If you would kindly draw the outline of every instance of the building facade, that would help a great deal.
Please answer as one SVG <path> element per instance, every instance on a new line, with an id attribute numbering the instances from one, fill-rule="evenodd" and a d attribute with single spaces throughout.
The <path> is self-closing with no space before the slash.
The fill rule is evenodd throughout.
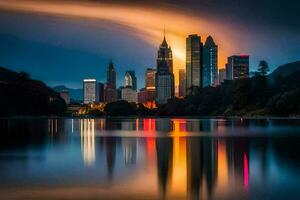
<path id="1" fill-rule="evenodd" d="M 124 87 L 129 87 L 136 91 L 137 89 L 137 80 L 135 75 L 135 71 L 133 71 L 129 70 L 131 71 L 127 71 L 125 72 L 124 83 Z"/>
<path id="2" fill-rule="evenodd" d="M 234 55 L 230 57 L 228 57 L 228 62 L 226 65 L 226 78 L 229 80 L 234 80 L 244 78 L 248 78 L 249 76 L 249 56 L 247 55 Z"/>
<path id="3" fill-rule="evenodd" d="M 157 68 L 155 76 L 156 101 L 157 104 L 163 104 L 167 103 L 168 99 L 173 98 L 174 98 L 174 80 L 173 67 L 172 52 L 171 47 L 169 47 L 166 41 L 165 36 L 162 43 L 159 47 L 157 61 Z"/>
<path id="4" fill-rule="evenodd" d="M 94 103 L 96 100 L 96 79 L 84 79 L 83 81 L 84 97 L 84 104 Z"/>
<path id="5" fill-rule="evenodd" d="M 218 47 L 211 36 L 208 36 L 205 43 L 203 47 L 203 87 L 214 86 L 216 86 L 218 83 Z"/>
<path id="6" fill-rule="evenodd" d="M 185 97 L 186 95 L 186 74 L 184 69 L 179 69 L 179 87 L 178 96 L 181 97 Z"/>
<path id="7" fill-rule="evenodd" d="M 145 88 L 148 90 L 155 90 L 155 78 L 156 70 L 151 68 L 147 68 L 145 75 Z"/>
<path id="8" fill-rule="evenodd" d="M 202 87 L 202 82 L 203 62 L 203 52 L 202 54 L 203 49 L 203 45 L 201 42 L 201 37 L 195 34 L 191 35 L 190 34 L 186 40 L 186 87 L 187 91 L 196 86 L 197 87 Z"/>
<path id="9" fill-rule="evenodd" d="M 134 88 L 128 87 L 123 87 L 121 90 L 121 96 L 122 100 L 129 101 L 127 102 L 133 103 L 137 103 L 137 94 L 136 90 L 132 89 Z"/>

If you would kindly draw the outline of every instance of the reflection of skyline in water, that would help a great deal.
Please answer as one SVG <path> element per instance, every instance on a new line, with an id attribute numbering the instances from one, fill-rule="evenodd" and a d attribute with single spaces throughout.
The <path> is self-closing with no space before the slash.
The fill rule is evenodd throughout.
<path id="1" fill-rule="evenodd" d="M 207 121 L 201 124 L 196 121 L 188 122 L 184 119 L 176 119 L 172 120 L 168 119 L 159 120 L 159 122 L 155 119 L 138 119 L 115 124 L 104 119 L 98 120 L 96 125 L 94 119 L 80 119 L 81 141 L 83 159 L 87 165 L 92 165 L 95 161 L 95 129 L 105 129 L 108 127 L 117 131 L 118 127 L 122 130 L 144 130 L 146 138 L 125 137 L 120 140 L 115 137 L 104 137 L 103 144 L 106 152 L 107 174 L 110 179 L 114 176 L 114 172 L 116 159 L 116 154 L 122 153 L 123 159 L 125 165 L 136 165 L 137 159 L 139 153 L 138 144 L 141 140 L 145 140 L 144 145 L 145 150 L 143 151 L 146 163 L 153 162 L 153 153 L 156 152 L 155 154 L 157 165 L 157 174 L 160 194 L 163 199 L 177 197 L 192 199 L 200 199 L 198 198 L 212 199 L 215 191 L 221 192 L 227 188 L 229 183 L 239 187 L 243 184 L 244 188 L 247 189 L 249 182 L 248 160 L 249 154 L 249 145 L 242 141 L 237 144 L 234 140 L 229 140 L 206 137 L 188 137 L 186 129 L 193 130 L 198 128 L 204 130 L 215 130 L 217 125 L 210 123 Z M 170 131 L 172 137 L 154 138 L 156 130 L 165 131 Z M 122 146 L 121 152 L 117 152 L 117 146 Z"/>
<path id="2" fill-rule="evenodd" d="M 88 165 L 92 165 L 94 163 L 95 159 L 95 120 L 93 119 L 81 119 L 80 122 L 81 132 L 80 130 L 81 142 L 81 146 L 84 163 Z"/>
<path id="3" fill-rule="evenodd" d="M 26 161 L 22 164 L 29 169 L 34 168 L 30 173 L 25 174 L 25 183 L 30 183 L 30 177 L 36 177 L 36 183 L 42 180 L 46 182 L 52 180 L 55 184 L 55 177 L 46 176 L 48 170 L 60 171 L 60 180 L 64 180 L 66 185 L 78 184 L 82 182 L 81 178 L 86 175 L 85 184 L 106 184 L 113 193 L 119 193 L 126 192 L 130 194 L 141 195 L 151 194 L 154 199 L 249 199 L 248 196 L 255 191 L 263 190 L 265 184 L 273 185 L 279 181 L 273 181 L 274 173 L 285 172 L 280 167 L 281 163 L 272 160 L 286 159 L 288 154 L 291 161 L 295 159 L 287 149 L 296 149 L 297 145 L 290 142 L 300 140 L 293 138 L 284 143 L 276 138 L 234 137 L 225 137 L 226 131 L 231 130 L 236 126 L 241 127 L 242 123 L 246 123 L 245 127 L 253 127 L 254 122 L 229 122 L 221 120 L 153 119 L 127 119 L 123 120 L 107 119 L 72 119 L 68 120 L 52 119 L 45 122 L 26 127 L 23 123 L 17 122 L 14 126 L 1 123 L 0 127 L 3 132 L 18 130 L 24 130 L 25 138 L 31 138 L 32 130 L 46 131 L 51 145 L 46 147 L 47 151 L 43 151 L 44 159 L 37 162 L 32 158 L 40 148 L 29 146 L 25 149 Z M 6 166 L 6 162 L 3 155 L 19 155 L 14 152 L 10 154 L 4 153 L 0 148 L 0 173 L 4 178 L 4 182 L 19 179 L 13 175 L 13 166 L 10 171 Z M 218 131 L 224 136 L 192 136 L 188 134 L 193 130 Z M 113 132 L 131 131 L 133 136 L 109 136 L 110 131 L 103 137 L 101 133 L 109 130 Z M 263 123 L 258 122 L 259 127 L 274 128 L 269 124 L 274 122 Z M 270 195 L 267 190 L 257 196 L 257 199 L 264 199 L 265 195 Z M 142 131 L 142 137 L 134 136 L 135 131 Z M 157 130 L 165 133 L 157 137 Z M 14 167 L 17 169 L 22 165 L 18 164 Z M 283 144 L 289 144 L 287 148 Z M 17 160 L 13 163 L 22 162 Z M 83 162 L 83 167 L 79 164 Z M 63 170 L 67 170 L 65 174 Z"/>

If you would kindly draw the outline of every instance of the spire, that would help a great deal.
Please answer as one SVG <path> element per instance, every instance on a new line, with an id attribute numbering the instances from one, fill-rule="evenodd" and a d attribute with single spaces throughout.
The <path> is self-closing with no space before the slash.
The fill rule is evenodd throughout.
<path id="1" fill-rule="evenodd" d="M 164 24 L 163 35 L 164 35 L 162 44 L 160 45 L 163 46 L 168 47 L 168 46 L 165 35 L 165 26 Z"/>

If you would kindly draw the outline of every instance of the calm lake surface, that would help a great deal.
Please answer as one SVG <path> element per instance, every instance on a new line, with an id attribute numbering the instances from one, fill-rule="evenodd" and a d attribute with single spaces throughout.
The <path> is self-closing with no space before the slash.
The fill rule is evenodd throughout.
<path id="1" fill-rule="evenodd" d="M 243 199 L 263 200 L 300 199 L 300 120 L 265 119 L 139 119 L 28 119 L 0 120 L 0 199 L 31 199 L 35 200 L 50 199 L 180 199 Z"/>

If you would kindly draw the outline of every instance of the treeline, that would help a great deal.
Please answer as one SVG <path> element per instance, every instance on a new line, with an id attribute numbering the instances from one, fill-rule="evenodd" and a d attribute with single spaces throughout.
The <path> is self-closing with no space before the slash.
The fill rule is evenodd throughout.
<path id="1" fill-rule="evenodd" d="M 262 61 L 259 66 L 258 70 L 252 78 L 230 81 L 226 81 L 217 87 L 197 88 L 191 88 L 191 92 L 186 99 L 170 99 L 168 104 L 160 106 L 157 114 L 161 116 L 180 116 L 184 115 L 193 116 L 256 116 L 300 116 L 300 69 L 286 76 L 278 75 L 273 79 L 267 77 L 268 66 L 266 62 Z"/>
<path id="2" fill-rule="evenodd" d="M 300 69 L 298 65 L 296 68 L 297 70 L 285 76 L 278 75 L 272 79 L 267 76 L 268 66 L 266 62 L 262 61 L 259 66 L 253 77 L 247 79 L 243 79 L 231 81 L 228 80 L 216 87 L 211 87 L 201 88 L 195 87 L 190 89 L 189 95 L 184 99 L 177 99 L 179 98 L 170 99 L 167 104 L 161 105 L 156 109 L 152 110 L 146 108 L 142 105 L 129 104 L 129 103 L 122 101 L 107 104 L 105 111 L 106 115 L 117 116 L 140 115 L 169 116 L 300 116 Z"/>
<path id="3" fill-rule="evenodd" d="M 60 98 L 59 94 L 54 91 L 50 88 L 46 86 L 43 82 L 30 79 L 28 74 L 24 72 L 18 73 L 12 71 L 4 68 L 0 67 L 0 105 L 1 107 L 0 112 L 0 116 L 38 116 L 61 115 L 65 113 L 66 107 L 64 100 Z"/>

